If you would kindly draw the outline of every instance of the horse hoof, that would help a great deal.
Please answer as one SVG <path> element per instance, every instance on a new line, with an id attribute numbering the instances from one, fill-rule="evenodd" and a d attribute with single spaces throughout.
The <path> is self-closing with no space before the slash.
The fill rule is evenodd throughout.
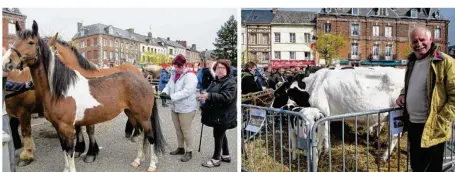
<path id="1" fill-rule="evenodd" d="M 96 157 L 97 156 L 91 155 L 87 155 L 84 160 L 85 163 L 91 163 L 95 161 Z"/>
<path id="2" fill-rule="evenodd" d="M 29 165 L 33 160 L 20 160 L 19 159 L 18 166 L 22 166 L 21 167 Z"/>
<path id="3" fill-rule="evenodd" d="M 74 157 L 77 158 L 78 158 L 84 153 L 82 152 L 75 152 L 75 153 Z"/>
<path id="4" fill-rule="evenodd" d="M 139 164 L 135 161 L 133 161 L 130 165 L 134 167 L 135 168 L 136 168 L 141 164 Z"/>
<path id="5" fill-rule="evenodd" d="M 156 170 L 156 168 L 149 167 L 147 171 L 148 172 L 155 172 Z"/>
<path id="6" fill-rule="evenodd" d="M 138 136 L 134 136 L 136 137 L 132 137 L 131 140 L 133 142 L 137 142 L 138 140 Z"/>

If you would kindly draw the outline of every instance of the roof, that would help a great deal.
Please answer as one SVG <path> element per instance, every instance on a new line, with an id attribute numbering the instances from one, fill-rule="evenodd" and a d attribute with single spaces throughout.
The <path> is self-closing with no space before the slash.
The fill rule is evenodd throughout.
<path id="1" fill-rule="evenodd" d="M 272 10 L 242 10 L 242 22 L 244 22 L 250 24 L 270 24 L 272 21 L 275 15 L 274 15 Z"/>
<path id="2" fill-rule="evenodd" d="M 455 49 L 455 45 L 452 45 L 447 48 L 451 49 Z"/>
<path id="3" fill-rule="evenodd" d="M 215 57 L 214 54 L 214 50 L 206 50 L 204 51 L 203 51 L 200 53 L 202 58 L 205 58 L 203 59 L 210 57 L 210 56 Z"/>
<path id="4" fill-rule="evenodd" d="M 2 8 L 2 12 L 5 13 L 14 14 L 12 15 L 26 16 L 24 15 L 20 12 L 19 8 Z"/>
<path id="5" fill-rule="evenodd" d="M 272 23 L 313 23 L 315 22 L 316 12 L 302 11 L 277 11 L 272 21 Z"/>
<path id="6" fill-rule="evenodd" d="M 136 33 L 134 33 L 135 37 L 141 42 L 143 43 L 147 43 L 153 46 L 158 46 L 162 47 L 158 42 L 160 41 L 155 38 L 152 38 L 148 43 L 147 40 L 149 39 L 148 36 L 143 35 Z"/>
<path id="7" fill-rule="evenodd" d="M 94 24 L 81 27 L 79 32 L 77 32 L 73 38 L 73 39 L 83 37 L 94 35 L 102 34 L 109 35 L 122 38 L 136 41 L 140 41 L 141 40 L 135 36 L 138 36 L 134 33 L 131 33 L 126 30 L 121 29 L 116 27 L 114 27 L 111 25 L 107 25 L 99 23 L 96 24 Z M 111 27 L 113 32 L 109 33 Z M 83 33 L 86 32 L 85 34 Z"/>
<path id="8" fill-rule="evenodd" d="M 417 14 L 417 19 L 423 19 L 442 20 L 446 20 L 441 14 L 439 8 L 358 8 L 358 15 L 353 15 L 352 12 L 354 8 L 321 8 L 319 14 L 327 14 L 340 15 L 363 16 L 373 16 L 377 17 L 396 18 L 414 18 L 411 15 L 412 10 L 416 10 Z M 381 10 L 383 10 L 382 12 L 381 14 Z"/>
<path id="9" fill-rule="evenodd" d="M 171 46 L 177 48 L 185 49 L 185 47 L 180 44 L 176 42 L 171 40 L 166 40 L 168 39 L 158 37 L 158 40 L 162 41 L 163 43 L 169 46 Z"/>

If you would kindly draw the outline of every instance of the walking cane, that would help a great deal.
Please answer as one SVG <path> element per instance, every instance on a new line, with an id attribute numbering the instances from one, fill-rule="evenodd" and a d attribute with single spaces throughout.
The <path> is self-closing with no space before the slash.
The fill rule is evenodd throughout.
<path id="1" fill-rule="evenodd" d="M 201 145 L 203 130 L 203 125 L 204 127 L 203 123 L 201 127 L 200 139 L 198 151 L 199 153 L 201 149 Z"/>

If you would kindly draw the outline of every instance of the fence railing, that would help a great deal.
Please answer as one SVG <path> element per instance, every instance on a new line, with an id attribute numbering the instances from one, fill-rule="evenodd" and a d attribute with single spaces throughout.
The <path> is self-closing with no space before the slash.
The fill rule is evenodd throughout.
<path id="1" fill-rule="evenodd" d="M 366 112 L 353 113 L 327 116 L 316 121 L 309 121 L 302 113 L 242 104 L 243 125 L 242 130 L 242 169 L 249 171 L 363 171 L 410 171 L 409 145 L 406 133 L 399 132 L 403 125 L 396 116 L 402 108 L 390 108 Z M 443 170 L 448 171 L 455 167 L 455 151 L 454 132 L 451 138 L 446 143 L 444 153 Z M 322 133 L 319 127 L 327 125 L 326 134 Z M 308 131 L 308 135 L 305 134 L 304 130 Z"/>

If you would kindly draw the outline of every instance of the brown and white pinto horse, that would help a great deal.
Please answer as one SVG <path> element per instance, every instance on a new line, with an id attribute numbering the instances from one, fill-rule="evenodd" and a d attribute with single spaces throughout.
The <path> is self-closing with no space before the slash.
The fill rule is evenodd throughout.
<path id="1" fill-rule="evenodd" d="M 3 58 L 3 66 L 4 70 L 20 69 L 25 66 L 29 67 L 35 86 L 36 94 L 41 97 L 46 117 L 53 125 L 56 128 L 64 154 L 65 160 L 65 171 L 75 172 L 74 152 L 75 126 L 83 126 L 92 125 L 110 120 L 119 115 L 122 111 L 126 111 L 129 118 L 134 126 L 139 124 L 144 130 L 144 137 L 143 141 L 139 143 L 138 155 L 131 165 L 137 167 L 144 159 L 144 151 L 149 149 L 148 141 L 152 146 L 151 151 L 151 162 L 148 171 L 155 171 L 157 159 L 155 152 L 163 153 L 165 144 L 160 127 L 157 106 L 155 102 L 154 91 L 151 85 L 131 72 L 122 72 L 102 77 L 92 79 L 88 79 L 84 77 L 78 72 L 68 68 L 57 58 L 43 39 L 41 39 L 38 33 L 38 24 L 33 20 L 32 30 L 22 30 L 16 21 L 16 27 L 17 35 L 15 39 L 15 44 L 11 47 Z"/>
<path id="2" fill-rule="evenodd" d="M 141 71 L 133 65 L 129 64 L 123 64 L 110 68 L 102 69 L 98 69 L 79 53 L 76 48 L 67 43 L 63 41 L 58 39 L 58 32 L 54 36 L 49 39 L 47 43 L 51 48 L 55 47 L 57 52 L 59 55 L 57 56 L 62 63 L 67 67 L 73 70 L 77 71 L 83 76 L 88 78 L 101 77 L 109 75 L 116 73 L 129 71 L 132 72 L 140 77 L 144 76 Z M 125 137 L 129 138 L 132 134 L 134 136 L 130 139 L 134 142 L 136 142 L 140 133 L 141 128 L 134 129 L 130 121 L 128 120 L 125 127 Z M 78 137 L 78 144 L 80 140 L 84 143 L 82 135 Z M 86 147 L 80 147 L 79 151 L 84 151 Z M 78 152 L 78 146 L 76 146 L 76 152 Z M 81 146 L 84 144 L 80 144 Z"/>

